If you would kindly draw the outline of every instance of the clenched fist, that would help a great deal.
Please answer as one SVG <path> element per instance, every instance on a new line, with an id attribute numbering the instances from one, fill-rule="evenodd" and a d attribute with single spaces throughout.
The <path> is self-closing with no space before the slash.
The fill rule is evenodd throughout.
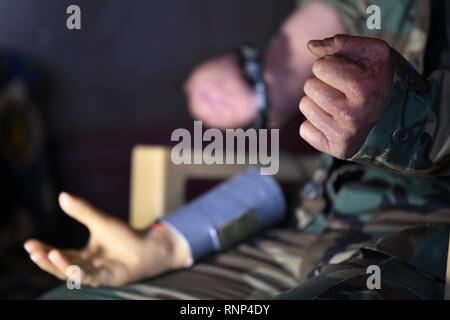
<path id="1" fill-rule="evenodd" d="M 313 65 L 312 69 L 314 77 L 306 81 L 304 87 L 305 96 L 301 100 L 299 108 L 306 118 L 300 127 L 300 136 L 314 147 L 337 158 L 344 159 L 351 158 L 360 148 L 377 120 L 383 111 L 388 98 L 393 80 L 393 68 L 390 61 L 390 46 L 382 40 L 344 35 L 337 35 L 331 38 L 309 41 L 308 48 L 311 53 L 319 58 Z"/>
<path id="2" fill-rule="evenodd" d="M 238 63 L 238 57 L 234 54 L 228 54 L 221 57 L 213 59 L 197 67 L 189 77 L 185 85 L 185 90 L 188 100 L 189 108 L 194 118 L 204 121 L 206 125 L 222 129 L 242 127 L 249 125 L 257 116 L 256 97 L 251 87 L 247 84 L 242 75 Z"/>

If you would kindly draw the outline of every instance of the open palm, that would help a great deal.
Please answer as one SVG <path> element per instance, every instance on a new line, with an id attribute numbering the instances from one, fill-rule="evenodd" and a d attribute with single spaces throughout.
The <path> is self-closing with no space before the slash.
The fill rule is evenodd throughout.
<path id="1" fill-rule="evenodd" d="M 163 241 L 164 237 L 158 237 L 149 232 L 138 232 L 123 222 L 105 214 L 84 201 L 66 193 L 62 193 L 59 198 L 59 202 L 63 211 L 86 226 L 91 234 L 88 243 L 82 250 L 59 249 L 34 239 L 28 240 L 24 245 L 32 260 L 43 270 L 63 280 L 67 278 L 66 272 L 71 265 L 77 265 L 81 271 L 81 283 L 93 286 L 105 285 L 118 286 L 167 271 L 170 265 L 170 259 L 164 259 L 167 255 L 167 247 Z"/>

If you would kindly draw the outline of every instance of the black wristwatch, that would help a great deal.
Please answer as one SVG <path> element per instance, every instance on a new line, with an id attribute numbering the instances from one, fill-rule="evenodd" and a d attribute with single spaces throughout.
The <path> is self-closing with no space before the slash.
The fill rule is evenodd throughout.
<path id="1" fill-rule="evenodd" d="M 267 126 L 269 103 L 267 88 L 263 78 L 263 66 L 260 51 L 253 47 L 248 45 L 243 45 L 237 49 L 238 57 L 243 76 L 247 82 L 254 90 L 256 97 L 256 104 L 258 111 L 258 115 L 252 125 L 253 128 L 267 128 Z"/>

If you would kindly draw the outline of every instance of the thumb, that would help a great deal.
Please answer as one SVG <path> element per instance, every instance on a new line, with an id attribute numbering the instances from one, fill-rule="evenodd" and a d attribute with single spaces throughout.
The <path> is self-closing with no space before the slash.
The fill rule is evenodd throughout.
<path id="1" fill-rule="evenodd" d="M 318 58 L 320 58 L 326 55 L 335 55 L 340 56 L 354 62 L 367 61 L 371 61 L 378 55 L 386 51 L 387 43 L 379 39 L 355 36 L 343 34 L 339 34 L 331 37 L 320 40 L 310 40 L 307 45 L 309 51 Z"/>
<path id="2" fill-rule="evenodd" d="M 104 214 L 85 201 L 81 199 L 71 195 L 65 192 L 61 192 L 59 196 L 59 203 L 62 210 L 68 215 L 78 221 L 84 225 L 89 229 L 93 228 L 104 220 Z"/>
<path id="3" fill-rule="evenodd" d="M 333 36 L 335 37 L 331 37 L 325 38 L 321 40 L 312 40 L 308 41 L 307 46 L 308 50 L 314 55 L 319 58 L 320 58 L 326 55 L 333 55 L 339 51 L 340 47 L 342 47 L 342 43 L 338 40 L 338 36 Z"/>

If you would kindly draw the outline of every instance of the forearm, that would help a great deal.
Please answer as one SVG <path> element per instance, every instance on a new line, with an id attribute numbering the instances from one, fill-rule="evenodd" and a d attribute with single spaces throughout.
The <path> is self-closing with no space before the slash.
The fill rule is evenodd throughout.
<path id="1" fill-rule="evenodd" d="M 307 50 L 306 45 L 309 40 L 322 38 L 334 35 L 345 31 L 344 25 L 341 21 L 339 16 L 332 8 L 318 1 L 311 1 L 308 4 L 292 13 L 282 25 L 277 35 L 275 35 L 268 45 L 264 52 L 265 72 L 264 77 L 268 86 L 269 96 L 272 108 L 269 117 L 271 127 L 277 127 L 281 125 L 291 116 L 296 112 L 299 101 L 303 94 L 302 88 L 305 81 L 312 76 L 311 69 L 315 59 Z"/>

